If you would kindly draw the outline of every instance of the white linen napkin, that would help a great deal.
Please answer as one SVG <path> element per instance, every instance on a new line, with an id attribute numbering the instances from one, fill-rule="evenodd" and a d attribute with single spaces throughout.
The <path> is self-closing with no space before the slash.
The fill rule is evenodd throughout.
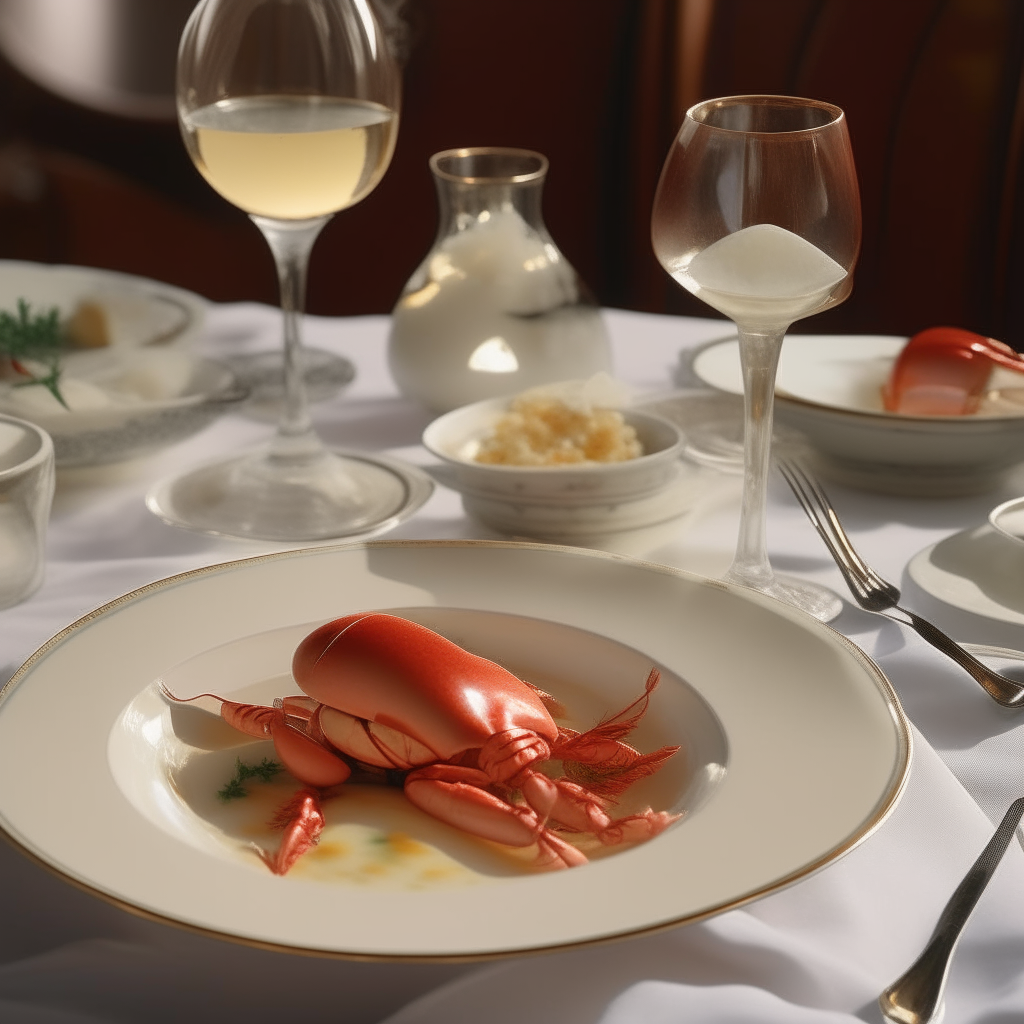
<path id="1" fill-rule="evenodd" d="M 573 952 L 510 961 L 481 969 L 432 993 L 388 1018 L 385 1024 L 521 1024 L 527 1011 L 531 1020 L 565 1024 L 834 1024 L 881 1020 L 874 1003 L 883 988 L 902 973 L 921 951 L 945 902 L 991 836 L 992 825 L 919 733 L 914 735 L 915 751 L 911 776 L 900 804 L 878 831 L 838 863 L 774 896 L 709 921 L 655 935 Z M 947 995 L 947 1020 L 965 1024 L 1024 1019 L 1024 984 L 1019 977 L 1024 941 L 1019 919 L 1024 905 L 1024 852 L 1014 843 L 982 899 L 957 954 Z M 1011 1017 L 992 1017 L 994 1004 Z"/>

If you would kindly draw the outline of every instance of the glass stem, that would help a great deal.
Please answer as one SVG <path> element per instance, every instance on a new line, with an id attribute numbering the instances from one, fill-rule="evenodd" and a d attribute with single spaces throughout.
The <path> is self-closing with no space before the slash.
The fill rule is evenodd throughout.
<path id="1" fill-rule="evenodd" d="M 739 330 L 739 345 L 744 387 L 744 479 L 738 542 L 735 557 L 725 578 L 761 590 L 770 590 L 775 578 L 767 555 L 766 532 L 767 489 L 773 427 L 774 386 L 778 363 L 786 327 L 771 331 Z"/>
<path id="2" fill-rule="evenodd" d="M 320 232 L 330 219 L 328 215 L 320 218 L 290 221 L 255 216 L 251 218 L 264 236 L 272 252 L 279 280 L 281 309 L 283 314 L 284 354 L 284 397 L 277 433 L 270 447 L 270 458 L 274 460 L 301 461 L 318 455 L 324 450 L 312 427 L 308 409 L 304 379 L 304 356 L 301 339 L 301 321 L 304 310 L 308 262 L 313 246 Z"/>

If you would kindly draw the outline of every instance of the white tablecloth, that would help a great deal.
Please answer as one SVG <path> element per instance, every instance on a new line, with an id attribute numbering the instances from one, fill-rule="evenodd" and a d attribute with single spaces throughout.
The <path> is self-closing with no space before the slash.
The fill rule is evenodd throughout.
<path id="1" fill-rule="evenodd" d="M 549 1021 L 564 1024 L 613 1024 L 878 1021 L 875 998 L 920 952 L 945 901 L 1011 801 L 1024 793 L 1024 718 L 997 707 L 964 672 L 901 627 L 848 606 L 835 623 L 885 669 L 916 728 L 913 769 L 906 793 L 893 815 L 876 834 L 835 865 L 784 892 L 702 924 L 584 951 L 474 965 L 380 965 L 291 956 L 245 948 L 139 919 L 76 890 L 0 843 L 0 1021 L 31 1024 L 199 1020 L 405 1023 Z M 191 464 L 262 440 L 273 428 L 241 416 L 228 416 L 190 440 L 147 460 L 103 470 L 62 472 L 51 524 L 46 581 L 32 599 L 0 614 L 0 682 L 48 637 L 87 611 L 127 590 L 183 570 L 272 549 L 272 545 L 217 540 L 164 526 L 143 507 L 148 484 Z M 1024 490 L 1024 479 L 985 497 L 942 500 L 893 499 L 830 487 L 854 540 L 877 569 L 903 585 L 907 602 L 961 639 L 1024 648 L 1022 628 L 961 612 L 917 589 L 904 572 L 909 557 L 930 543 L 983 522 L 990 506 Z M 431 460 L 417 442 L 430 414 L 397 396 L 385 369 L 386 317 L 308 319 L 307 341 L 352 358 L 359 376 L 344 396 L 315 408 L 318 429 L 330 444 L 392 453 L 424 466 Z M 947 1022 L 1024 1022 L 1024 854 L 1015 843 L 976 911 L 954 963 L 947 999 Z M 726 568 L 735 542 L 739 479 L 710 474 L 699 502 L 669 529 L 620 539 L 616 549 L 712 575 Z M 679 350 L 726 333 L 722 322 L 607 311 L 618 375 L 645 390 L 667 392 L 678 379 Z M 782 484 L 776 481 L 770 498 L 769 545 L 776 568 L 845 589 L 820 541 Z M 214 307 L 203 344 L 214 354 L 256 351 L 278 345 L 279 319 L 275 311 L 252 304 Z M 397 538 L 493 537 L 493 533 L 465 518 L 457 494 L 439 486 L 427 504 L 389 536 Z M 29 774 L 0 786 L 33 784 Z"/>

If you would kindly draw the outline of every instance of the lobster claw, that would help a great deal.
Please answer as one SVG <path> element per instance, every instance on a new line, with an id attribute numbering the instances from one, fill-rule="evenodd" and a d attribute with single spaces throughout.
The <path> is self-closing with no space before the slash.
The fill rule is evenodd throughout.
<path id="1" fill-rule="evenodd" d="M 882 390 L 883 405 L 886 411 L 907 415 L 934 416 L 968 415 L 976 412 L 987 389 L 993 367 L 997 365 L 1024 374 L 1024 359 L 1006 344 L 960 328 L 934 327 L 915 334 L 901 351 Z"/>

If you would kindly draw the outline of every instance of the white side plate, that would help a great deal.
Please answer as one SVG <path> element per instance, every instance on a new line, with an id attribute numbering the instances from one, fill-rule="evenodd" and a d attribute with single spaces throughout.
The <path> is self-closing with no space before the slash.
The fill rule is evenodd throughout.
<path id="1" fill-rule="evenodd" d="M 926 593 L 958 609 L 1001 622 L 1024 626 L 1024 588 L 1020 585 L 1024 575 L 1024 545 L 996 531 L 991 525 L 985 525 L 956 533 L 918 552 L 908 564 L 907 569 L 910 576 Z"/>

